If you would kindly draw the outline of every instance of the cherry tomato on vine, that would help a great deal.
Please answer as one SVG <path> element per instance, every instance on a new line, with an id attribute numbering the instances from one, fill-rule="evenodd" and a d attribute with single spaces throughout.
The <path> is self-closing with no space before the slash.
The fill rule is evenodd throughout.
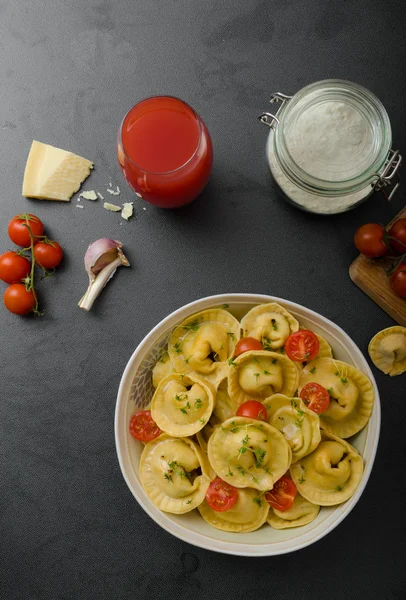
<path id="1" fill-rule="evenodd" d="M 210 484 L 206 493 L 206 500 L 209 506 L 215 511 L 220 512 L 224 512 L 230 509 L 234 505 L 238 498 L 238 491 L 237 489 L 221 479 L 222 478 L 216 477 Z"/>
<path id="2" fill-rule="evenodd" d="M 399 296 L 406 299 L 406 262 L 402 262 L 392 274 L 390 277 L 391 282 L 391 286 L 394 292 Z"/>
<path id="3" fill-rule="evenodd" d="M 292 506 L 297 493 L 297 487 L 291 478 L 283 475 L 274 485 L 273 489 L 269 491 L 265 494 L 265 498 L 270 505 L 272 507 L 282 512 L 288 510 Z"/>
<path id="4" fill-rule="evenodd" d="M 319 414 L 325 412 L 330 404 L 330 397 L 328 391 L 324 387 L 319 384 L 315 382 L 310 382 L 303 387 L 300 393 L 300 397 L 308 408 L 314 412 Z"/>
<path id="5" fill-rule="evenodd" d="M 252 337 L 245 337 L 238 341 L 235 348 L 234 355 L 236 357 L 245 352 L 255 350 L 264 350 L 263 346 L 260 341 Z"/>
<path id="6" fill-rule="evenodd" d="M 16 244 L 25 248 L 30 246 L 31 241 L 29 231 L 27 225 L 30 227 L 31 231 L 34 236 L 39 236 L 43 235 L 44 227 L 42 221 L 34 215 L 30 214 L 21 214 L 16 216 L 9 222 L 8 229 L 8 234 L 11 240 Z"/>
<path id="7" fill-rule="evenodd" d="M 290 359 L 297 362 L 310 361 L 316 357 L 319 351 L 319 342 L 317 337 L 313 332 L 303 329 L 293 333 L 288 337 L 285 343 L 284 348 L 287 355 Z"/>
<path id="8" fill-rule="evenodd" d="M 389 231 L 389 236 L 396 239 L 390 239 L 389 242 L 392 248 L 401 254 L 406 254 L 406 218 L 403 218 L 396 221 L 392 226 Z"/>
<path id="9" fill-rule="evenodd" d="M 267 421 L 267 411 L 265 406 L 261 402 L 254 400 L 249 400 L 240 405 L 237 411 L 236 416 L 242 416 L 260 420 Z"/>
<path id="10" fill-rule="evenodd" d="M 153 419 L 149 410 L 145 410 L 140 412 L 133 415 L 130 422 L 129 428 L 131 435 L 140 441 L 146 443 L 151 441 L 160 435 L 161 431 Z"/>
<path id="11" fill-rule="evenodd" d="M 45 269 L 52 269 L 58 266 L 61 261 L 63 257 L 63 252 L 61 246 L 57 242 L 53 241 L 49 241 L 45 242 L 41 241 L 34 244 L 34 257 L 36 264 L 37 264 Z"/>
<path id="12" fill-rule="evenodd" d="M 354 238 L 354 243 L 359 252 L 369 257 L 374 258 L 385 256 L 389 252 L 389 248 L 384 243 L 383 239 L 386 232 L 382 225 L 375 223 L 370 223 L 361 226 L 356 232 Z"/>
<path id="13" fill-rule="evenodd" d="M 25 315 L 33 311 L 36 305 L 36 299 L 33 291 L 27 291 L 24 285 L 20 283 L 14 283 L 7 287 L 4 294 L 4 303 L 7 309 L 14 314 Z"/>
<path id="14" fill-rule="evenodd" d="M 10 284 L 19 282 L 27 276 L 30 272 L 31 266 L 30 261 L 26 258 L 17 254 L 16 252 L 8 251 L 0 256 L 0 279 L 5 282 Z"/>

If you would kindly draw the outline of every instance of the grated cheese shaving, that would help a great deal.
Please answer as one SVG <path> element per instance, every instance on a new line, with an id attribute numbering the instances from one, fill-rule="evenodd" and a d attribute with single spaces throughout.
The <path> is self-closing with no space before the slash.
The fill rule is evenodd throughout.
<path id="1" fill-rule="evenodd" d="M 113 212 L 117 212 L 122 210 L 121 207 L 107 202 L 104 202 L 104 205 L 103 205 L 105 209 Z"/>

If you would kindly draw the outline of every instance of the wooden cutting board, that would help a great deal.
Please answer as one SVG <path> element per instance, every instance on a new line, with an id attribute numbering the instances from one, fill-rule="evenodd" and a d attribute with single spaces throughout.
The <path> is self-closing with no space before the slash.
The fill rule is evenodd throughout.
<path id="1" fill-rule="evenodd" d="M 349 273 L 352 281 L 399 324 L 406 327 L 406 300 L 399 297 L 393 292 L 384 269 L 385 264 L 382 260 L 370 259 L 360 254 L 350 266 Z M 406 217 L 406 206 L 398 214 L 387 226 L 388 230 L 394 221 Z"/>

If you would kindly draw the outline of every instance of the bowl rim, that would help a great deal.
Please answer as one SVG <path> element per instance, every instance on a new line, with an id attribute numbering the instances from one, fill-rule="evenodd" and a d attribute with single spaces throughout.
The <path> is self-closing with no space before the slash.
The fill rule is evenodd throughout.
<path id="1" fill-rule="evenodd" d="M 352 339 L 340 326 L 317 312 L 302 305 L 279 297 L 262 294 L 242 293 L 230 293 L 207 296 L 190 302 L 176 309 L 158 323 L 138 344 L 127 363 L 121 378 L 117 395 L 114 426 L 116 451 L 121 471 L 129 489 L 143 510 L 160 526 L 169 533 L 183 541 L 201 548 L 225 554 L 251 557 L 272 556 L 290 553 L 306 547 L 321 539 L 338 526 L 354 507 L 362 495 L 370 476 L 378 447 L 381 422 L 381 410 L 379 392 L 373 373 L 364 355 Z M 279 302 L 288 309 L 303 311 L 325 326 L 331 327 L 342 336 L 345 342 L 357 356 L 363 366 L 364 371 L 370 379 L 375 393 L 374 411 L 375 417 L 374 439 L 368 461 L 364 466 L 363 478 L 354 495 L 343 505 L 344 509 L 334 522 L 310 539 L 299 542 L 288 540 L 296 545 L 275 549 L 275 542 L 268 547 L 264 544 L 246 544 L 208 538 L 206 535 L 189 529 L 173 522 L 163 513 L 159 511 L 161 519 L 151 512 L 149 505 L 140 499 L 127 476 L 126 459 L 131 466 L 131 460 L 125 456 L 126 444 L 121 438 L 122 420 L 122 412 L 128 400 L 128 390 L 131 386 L 134 374 L 134 365 L 157 332 L 161 333 L 179 321 L 178 317 L 185 318 L 198 310 L 204 310 L 211 306 L 226 304 L 235 304 L 264 303 L 267 302 Z"/>

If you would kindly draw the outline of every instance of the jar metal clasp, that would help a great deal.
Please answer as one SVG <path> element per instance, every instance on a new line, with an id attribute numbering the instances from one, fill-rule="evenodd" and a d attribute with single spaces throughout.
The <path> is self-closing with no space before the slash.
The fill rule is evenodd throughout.
<path id="1" fill-rule="evenodd" d="M 402 162 L 402 157 L 398 150 L 390 150 L 383 170 L 381 174 L 378 173 L 374 174 L 374 180 L 371 185 L 375 191 L 382 191 L 387 201 L 391 200 L 400 185 L 400 178 L 398 170 Z M 385 191 L 386 186 L 393 186 L 389 194 Z M 393 180 L 396 175 L 396 182 Z"/>
<path id="2" fill-rule="evenodd" d="M 275 130 L 275 125 L 280 123 L 277 117 L 280 111 L 283 107 L 293 96 L 289 96 L 279 92 L 275 93 L 271 94 L 270 103 L 272 104 L 279 103 L 280 105 L 277 110 L 275 114 L 269 112 L 265 112 L 259 115 L 258 119 L 268 127 Z"/>

